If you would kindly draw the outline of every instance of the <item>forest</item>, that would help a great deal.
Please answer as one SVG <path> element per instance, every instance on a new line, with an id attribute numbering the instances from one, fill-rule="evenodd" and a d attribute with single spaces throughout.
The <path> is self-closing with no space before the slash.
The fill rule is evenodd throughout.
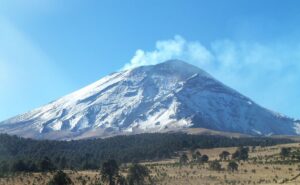
<path id="1" fill-rule="evenodd" d="M 12 136 L 5 134 L 0 134 L 0 172 L 20 172 L 25 171 L 29 172 L 40 171 L 49 171 L 61 169 L 81 170 L 90 169 L 99 169 L 102 163 L 110 159 L 114 159 L 120 164 L 125 163 L 149 161 L 167 159 L 179 156 L 179 151 L 207 148 L 245 146 L 270 146 L 278 144 L 290 143 L 294 141 L 289 139 L 264 137 L 255 137 L 233 138 L 223 136 L 201 135 L 193 135 L 182 133 L 153 133 L 149 134 L 144 134 L 123 136 L 119 136 L 103 139 L 74 140 L 70 141 L 37 140 L 21 138 L 16 136 Z"/>

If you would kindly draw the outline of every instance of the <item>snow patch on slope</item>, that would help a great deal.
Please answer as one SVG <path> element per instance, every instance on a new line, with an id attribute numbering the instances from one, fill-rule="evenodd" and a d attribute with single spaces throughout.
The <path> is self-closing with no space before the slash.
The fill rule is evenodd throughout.
<path id="1" fill-rule="evenodd" d="M 174 60 L 152 66 L 144 66 L 111 74 L 88 86 L 37 109 L 5 121 L 0 126 L 0 132 L 5 132 L 21 135 L 28 135 L 38 138 L 47 138 L 49 133 L 50 139 L 61 138 L 60 134 L 65 134 L 68 139 L 78 135 L 99 130 L 99 136 L 108 135 L 112 132 L 119 133 L 162 132 L 168 130 L 178 130 L 182 128 L 193 127 L 206 128 L 215 130 L 253 134 L 266 135 L 270 133 L 275 134 L 286 134 L 291 135 L 300 134 L 300 123 L 289 118 L 261 107 L 248 98 L 242 95 L 213 78 L 212 76 L 200 69 L 178 60 Z M 57 132 L 53 137 L 53 132 Z"/>
<path id="2" fill-rule="evenodd" d="M 300 122 L 295 122 L 294 125 L 295 132 L 300 135 Z"/>

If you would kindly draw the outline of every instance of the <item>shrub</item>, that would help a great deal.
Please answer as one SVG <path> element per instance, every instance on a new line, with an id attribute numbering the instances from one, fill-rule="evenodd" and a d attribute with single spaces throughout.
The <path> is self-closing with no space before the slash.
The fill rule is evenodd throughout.
<path id="1" fill-rule="evenodd" d="M 150 178 L 149 172 L 148 168 L 142 165 L 138 164 L 133 164 L 129 169 L 127 178 L 129 183 L 129 185 L 142 185 L 146 183 L 146 180 Z"/>
<path id="2" fill-rule="evenodd" d="M 243 160 L 244 160 L 244 161 L 248 159 L 248 155 L 249 149 L 248 147 L 239 147 L 232 155 L 232 159 Z"/>
<path id="3" fill-rule="evenodd" d="M 58 171 L 48 183 L 48 185 L 73 185 L 73 183 L 66 173 L 65 173 L 62 171 Z"/>
<path id="4" fill-rule="evenodd" d="M 227 168 L 228 170 L 234 172 L 232 171 L 237 171 L 238 169 L 238 164 L 234 161 L 230 161 L 228 164 Z"/>
<path id="5" fill-rule="evenodd" d="M 187 164 L 189 160 L 186 154 L 182 154 L 180 157 L 179 162 L 182 166 L 183 165 Z"/>
<path id="6" fill-rule="evenodd" d="M 114 160 L 109 160 L 105 162 L 104 162 L 101 169 L 101 177 L 103 181 L 107 182 L 111 185 L 114 185 L 117 177 L 119 176 L 119 167 L 116 161 Z"/>
<path id="7" fill-rule="evenodd" d="M 220 161 L 214 160 L 216 161 L 212 161 L 209 165 L 210 169 L 213 170 L 218 171 L 222 170 L 221 165 L 219 162 Z"/>
<path id="8" fill-rule="evenodd" d="M 230 154 L 228 151 L 224 151 L 219 155 L 220 159 L 221 160 L 227 160 Z"/>
<path id="9" fill-rule="evenodd" d="M 282 158 L 284 158 L 288 157 L 291 151 L 291 148 L 289 147 L 284 147 L 280 149 L 282 150 L 281 151 L 280 154 Z"/>
<path id="10" fill-rule="evenodd" d="M 207 155 L 203 155 L 202 157 L 201 155 L 201 162 L 203 162 L 204 163 L 209 161 L 209 157 Z"/>

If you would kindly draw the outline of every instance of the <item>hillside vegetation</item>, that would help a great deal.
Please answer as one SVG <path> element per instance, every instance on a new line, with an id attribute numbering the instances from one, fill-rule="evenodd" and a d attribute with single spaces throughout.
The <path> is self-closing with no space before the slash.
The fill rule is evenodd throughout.
<path id="1" fill-rule="evenodd" d="M 268 146 L 285 143 L 291 143 L 291 139 L 279 139 L 260 137 L 236 138 L 232 138 L 220 136 L 196 135 L 192 135 L 180 133 L 176 133 L 164 134 L 159 133 L 155 134 L 145 134 L 125 136 L 120 136 L 104 139 L 77 140 L 75 141 L 58 141 L 25 139 L 20 137 L 3 134 L 0 135 L 0 164 L 6 168 L 13 172 L 18 171 L 30 171 L 34 172 L 43 171 L 48 171 L 58 169 L 74 169 L 78 170 L 99 169 L 102 163 L 109 159 L 115 159 L 119 164 L 124 163 L 170 159 L 178 156 L 178 151 L 222 147 L 253 146 Z"/>
<path id="2" fill-rule="evenodd" d="M 226 147 L 206 149 L 200 149 L 186 150 L 178 152 L 178 156 L 170 159 L 129 164 L 129 163 L 118 164 L 111 160 L 105 161 L 99 170 L 70 170 L 43 172 L 26 172 L 10 174 L 0 177 L 0 185 L 58 185 L 57 182 L 63 182 L 62 185 L 106 185 L 110 184 L 119 185 L 180 185 L 184 184 L 191 185 L 253 185 L 264 184 L 262 185 L 284 184 L 293 185 L 300 184 L 300 147 L 299 143 L 294 143 L 290 144 L 282 144 L 273 146 L 231 147 Z M 108 176 L 109 173 L 112 177 L 110 182 Z"/>

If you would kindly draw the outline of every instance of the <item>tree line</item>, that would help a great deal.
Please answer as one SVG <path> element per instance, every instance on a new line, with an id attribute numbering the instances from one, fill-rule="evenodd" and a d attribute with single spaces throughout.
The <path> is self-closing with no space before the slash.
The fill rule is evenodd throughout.
<path id="1" fill-rule="evenodd" d="M 22 138 L 5 134 L 0 134 L 0 174 L 28 171 L 45 171 L 69 169 L 83 170 L 86 169 L 99 169 L 103 163 L 109 159 L 114 159 L 119 163 L 127 163 L 152 160 L 157 160 L 166 159 L 178 156 L 177 151 L 192 150 L 198 148 L 232 147 L 235 146 L 267 146 L 285 143 L 291 143 L 292 141 L 288 139 L 279 139 L 264 137 L 232 138 L 220 136 L 198 135 L 191 135 L 183 133 L 154 133 L 152 134 L 144 134 L 124 136 L 120 136 L 104 139 L 94 139 L 70 141 L 35 140 Z M 206 160 L 204 155 L 200 158 L 195 153 L 195 160 Z M 236 155 L 243 157 L 241 153 Z"/>

